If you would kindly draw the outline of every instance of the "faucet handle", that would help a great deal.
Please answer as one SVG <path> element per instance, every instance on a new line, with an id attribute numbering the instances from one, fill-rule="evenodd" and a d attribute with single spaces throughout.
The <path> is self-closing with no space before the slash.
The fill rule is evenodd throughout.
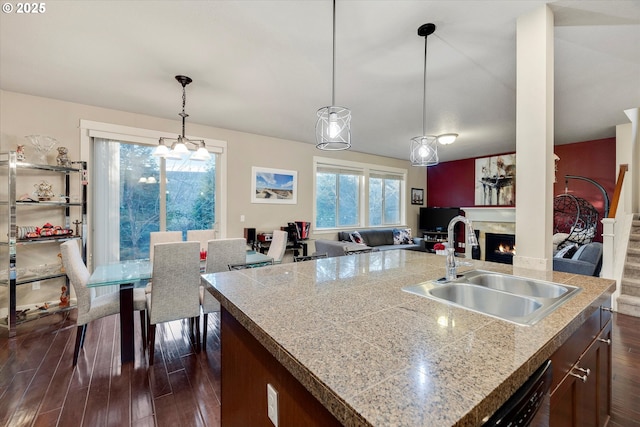
<path id="1" fill-rule="evenodd" d="M 467 237 L 467 244 L 473 247 L 473 246 L 477 246 L 479 245 L 471 220 L 467 220 L 466 224 L 467 232 L 466 231 Z"/>

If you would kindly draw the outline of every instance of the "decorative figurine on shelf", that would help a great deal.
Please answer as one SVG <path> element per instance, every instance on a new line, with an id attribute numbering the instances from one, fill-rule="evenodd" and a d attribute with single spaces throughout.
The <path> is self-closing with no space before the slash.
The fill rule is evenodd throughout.
<path id="1" fill-rule="evenodd" d="M 70 302 L 69 301 L 68 289 L 64 284 L 61 288 L 61 293 L 59 307 L 68 307 Z"/>
<path id="2" fill-rule="evenodd" d="M 47 182 L 43 180 L 38 184 L 34 184 L 34 188 L 36 189 L 36 194 L 39 201 L 49 201 L 54 195 L 52 189 L 52 185 Z"/>
<path id="3" fill-rule="evenodd" d="M 61 253 L 58 253 L 57 255 L 59 259 L 60 265 L 60 272 L 62 273 L 66 273 L 66 271 L 63 264 L 62 260 L 62 256 Z"/>
<path id="4" fill-rule="evenodd" d="M 56 158 L 58 167 L 59 166 L 66 167 L 71 167 L 71 164 L 68 157 L 68 149 L 65 147 L 61 146 L 57 148 L 58 154 Z"/>
<path id="5" fill-rule="evenodd" d="M 16 153 L 17 161 L 22 162 L 26 161 L 25 160 L 25 158 L 24 145 L 18 145 L 16 151 Z"/>
<path id="6" fill-rule="evenodd" d="M 79 224 L 80 225 L 84 222 L 77 220 L 72 223 L 75 225 L 75 235 L 77 236 L 81 236 L 79 228 Z"/>

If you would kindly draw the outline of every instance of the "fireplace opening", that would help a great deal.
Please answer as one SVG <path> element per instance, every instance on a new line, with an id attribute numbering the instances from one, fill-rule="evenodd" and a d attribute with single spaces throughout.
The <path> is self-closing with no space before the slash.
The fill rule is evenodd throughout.
<path id="1" fill-rule="evenodd" d="M 516 253 L 515 240 L 515 235 L 509 234 L 485 233 L 485 260 L 488 261 L 509 264 L 513 264 L 513 257 Z"/>

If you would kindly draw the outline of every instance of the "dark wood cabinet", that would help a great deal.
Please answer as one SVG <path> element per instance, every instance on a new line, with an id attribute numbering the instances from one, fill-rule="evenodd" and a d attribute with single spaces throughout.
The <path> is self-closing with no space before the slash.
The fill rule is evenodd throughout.
<path id="1" fill-rule="evenodd" d="M 554 380 L 552 384 L 549 427 L 603 427 L 609 420 L 611 404 L 611 333 L 610 296 L 587 320 L 552 357 L 552 363 L 554 367 Z"/>

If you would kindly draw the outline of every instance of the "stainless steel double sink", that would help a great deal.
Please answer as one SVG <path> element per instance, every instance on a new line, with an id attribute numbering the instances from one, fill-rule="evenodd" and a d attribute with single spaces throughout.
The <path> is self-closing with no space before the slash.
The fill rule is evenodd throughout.
<path id="1" fill-rule="evenodd" d="M 472 270 L 459 275 L 457 279 L 449 281 L 442 279 L 402 288 L 407 292 L 522 325 L 533 325 L 548 315 L 569 299 L 582 290 L 578 287 L 511 275 L 479 270 Z"/>

